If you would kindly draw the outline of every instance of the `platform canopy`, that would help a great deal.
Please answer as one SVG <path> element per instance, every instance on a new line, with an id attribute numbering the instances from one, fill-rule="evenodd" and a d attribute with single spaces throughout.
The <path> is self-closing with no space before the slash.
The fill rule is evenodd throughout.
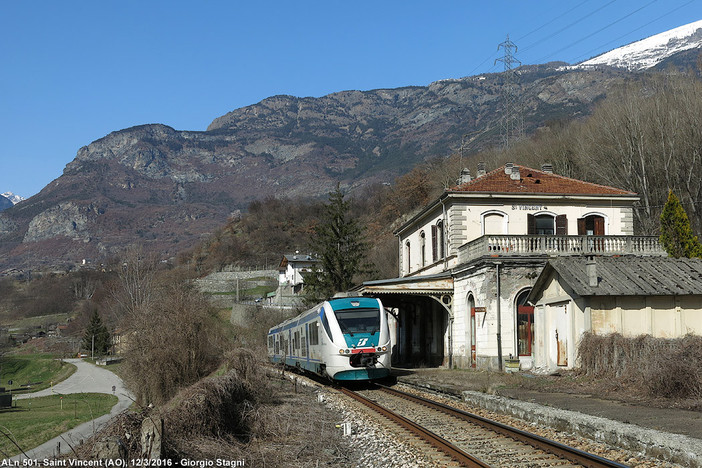
<path id="1" fill-rule="evenodd" d="M 439 274 L 424 276 L 417 276 L 370 281 L 364 283 L 356 290 L 365 295 L 388 294 L 431 295 L 453 295 L 453 279 L 449 271 Z"/>

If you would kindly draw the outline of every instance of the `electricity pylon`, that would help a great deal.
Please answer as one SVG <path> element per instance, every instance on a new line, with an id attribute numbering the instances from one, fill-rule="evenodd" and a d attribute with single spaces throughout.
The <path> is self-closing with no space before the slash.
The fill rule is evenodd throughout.
<path id="1" fill-rule="evenodd" d="M 519 101 L 519 89 L 517 84 L 518 78 L 515 69 L 515 65 L 520 66 L 521 62 L 514 57 L 518 47 L 510 40 L 508 35 L 506 41 L 498 45 L 498 52 L 501 47 L 504 51 L 503 57 L 495 60 L 495 64 L 502 62 L 504 66 L 503 79 L 503 83 L 501 89 L 501 136 L 503 149 L 509 149 L 511 144 L 522 136 L 523 130 L 523 121 Z"/>

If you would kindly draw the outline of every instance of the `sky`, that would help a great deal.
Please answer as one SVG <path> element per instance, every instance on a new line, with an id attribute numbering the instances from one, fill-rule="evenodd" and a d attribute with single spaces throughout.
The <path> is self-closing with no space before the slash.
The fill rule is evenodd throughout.
<path id="1" fill-rule="evenodd" d="M 142 124 L 162 123 L 179 130 L 204 131 L 214 118 L 278 94 L 317 98 L 337 91 L 424 86 L 434 81 L 502 71 L 504 49 L 498 46 L 509 38 L 517 47 L 514 57 L 524 65 L 556 61 L 575 63 L 634 41 L 702 19 L 702 0 L 508 0 L 418 1 L 413 0 L 299 1 L 176 0 L 64 1 L 0 1 L 0 193 L 10 191 L 27 199 L 59 176 L 80 148 L 114 131 Z"/>

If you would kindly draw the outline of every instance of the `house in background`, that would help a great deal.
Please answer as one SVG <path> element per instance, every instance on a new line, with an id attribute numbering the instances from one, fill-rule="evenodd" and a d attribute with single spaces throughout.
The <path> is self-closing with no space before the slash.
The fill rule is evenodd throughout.
<path id="1" fill-rule="evenodd" d="M 300 254 L 298 250 L 293 254 L 284 254 L 278 267 L 279 275 L 279 289 L 283 295 L 294 295 L 298 294 L 302 291 L 304 283 L 303 275 L 308 272 L 314 271 L 320 263 L 320 260 L 309 254 Z"/>
<path id="2" fill-rule="evenodd" d="M 363 283 L 358 292 L 381 298 L 385 306 L 394 309 L 395 321 L 393 357 L 393 365 L 467 367 L 502 369 L 504 358 L 511 356 L 519 358 L 522 368 L 529 369 L 536 365 L 535 329 L 540 326 L 527 299 L 537 278 L 549 259 L 575 256 L 666 256 L 655 237 L 634 235 L 633 206 L 639 199 L 636 193 L 556 175 L 549 165 L 538 170 L 509 163 L 489 173 L 480 165 L 475 179 L 464 169 L 458 186 L 446 191 L 436 200 L 411 218 L 396 231 L 399 251 L 399 277 Z"/>
<path id="3" fill-rule="evenodd" d="M 626 337 L 645 335 L 662 338 L 678 338 L 690 333 L 702 335 L 702 259 L 686 259 L 639 257 L 570 257 L 550 260 L 541 273 L 527 299 L 534 307 L 534 328 L 536 367 L 551 369 L 576 367 L 576 346 L 583 333 L 590 332 L 601 335 L 619 333 Z"/>

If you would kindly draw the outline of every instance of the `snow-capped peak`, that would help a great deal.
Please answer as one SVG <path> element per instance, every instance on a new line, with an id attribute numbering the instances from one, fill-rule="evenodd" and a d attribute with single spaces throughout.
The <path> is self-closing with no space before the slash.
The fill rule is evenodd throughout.
<path id="1" fill-rule="evenodd" d="M 2 193 L 1 195 L 10 200 L 15 205 L 20 202 L 24 200 L 24 198 L 20 196 L 8 191 L 9 192 Z"/>
<path id="2" fill-rule="evenodd" d="M 653 67 L 669 56 L 685 50 L 702 47 L 702 19 L 695 22 L 643 39 L 605 53 L 576 65 L 583 68 L 599 65 L 605 65 L 633 70 L 641 70 Z"/>

